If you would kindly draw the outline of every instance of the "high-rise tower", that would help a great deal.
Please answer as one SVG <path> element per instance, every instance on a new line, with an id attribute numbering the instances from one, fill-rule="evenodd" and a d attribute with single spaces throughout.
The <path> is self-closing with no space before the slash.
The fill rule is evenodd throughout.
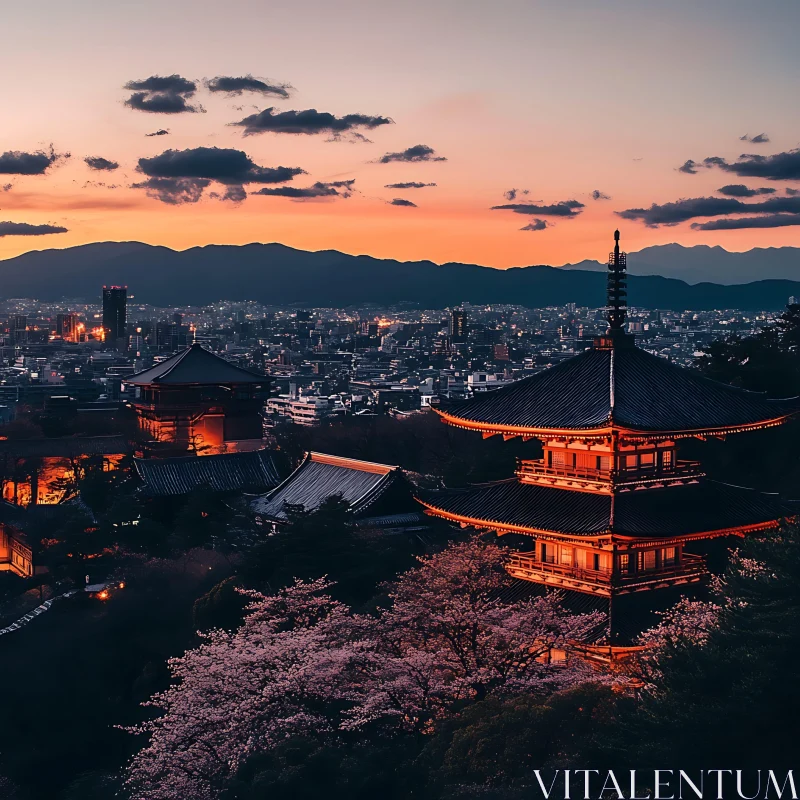
<path id="1" fill-rule="evenodd" d="M 115 346 L 123 344 L 126 336 L 127 298 L 127 286 L 103 286 L 103 317 L 102 322 L 107 342 Z"/>

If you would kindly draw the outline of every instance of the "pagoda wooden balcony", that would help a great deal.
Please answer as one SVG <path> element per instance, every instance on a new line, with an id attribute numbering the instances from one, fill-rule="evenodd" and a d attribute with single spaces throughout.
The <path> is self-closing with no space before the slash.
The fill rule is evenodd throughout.
<path id="1" fill-rule="evenodd" d="M 680 460 L 668 467 L 646 466 L 625 470 L 608 469 L 604 470 L 579 465 L 575 466 L 548 465 L 543 458 L 538 460 L 519 460 L 516 472 L 521 481 L 529 483 L 558 484 L 570 484 L 592 488 L 600 488 L 612 484 L 617 485 L 658 482 L 664 480 L 681 480 L 702 475 L 701 465 L 699 461 Z"/>
<path id="2" fill-rule="evenodd" d="M 698 582 L 709 573 L 703 557 L 684 553 L 680 562 L 652 569 L 621 573 L 617 570 L 607 569 L 598 570 L 540 561 L 524 553 L 511 555 L 505 566 L 508 573 L 517 578 L 551 586 L 607 597 L 681 584 Z"/>

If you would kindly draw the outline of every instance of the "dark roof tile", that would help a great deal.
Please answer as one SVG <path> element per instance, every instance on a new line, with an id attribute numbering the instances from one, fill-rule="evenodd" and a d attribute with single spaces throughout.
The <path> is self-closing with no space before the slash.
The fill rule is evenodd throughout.
<path id="1" fill-rule="evenodd" d="M 124 382 L 136 385 L 146 385 L 154 383 L 160 385 L 184 385 L 193 384 L 208 385 L 249 384 L 268 383 L 268 378 L 241 368 L 210 352 L 197 344 L 190 347 L 174 355 L 149 369 L 126 378 Z"/>
<path id="2" fill-rule="evenodd" d="M 271 492 L 251 501 L 251 510 L 260 516 L 278 520 L 285 519 L 284 503 L 303 505 L 306 510 L 315 510 L 327 497 L 339 495 L 350 504 L 351 510 L 356 515 L 365 511 L 397 480 L 403 477 L 398 467 L 310 452 L 299 467 L 279 486 Z"/>
<path id="3" fill-rule="evenodd" d="M 682 368 L 636 347 L 619 347 L 611 349 L 590 349 L 545 371 L 507 387 L 489 392 L 473 399 L 454 403 L 441 409 L 446 419 L 456 424 L 463 421 L 470 427 L 504 429 L 522 428 L 535 431 L 577 430 L 586 431 L 614 426 L 641 432 L 673 432 L 728 429 L 752 425 L 782 418 L 800 411 L 800 398 L 769 400 L 765 395 L 740 389 L 708 379 L 695 370 Z"/>
<path id="4" fill-rule="evenodd" d="M 274 487 L 280 482 L 281 477 L 272 452 L 263 449 L 249 452 L 188 457 L 141 459 L 134 460 L 137 472 L 144 483 L 141 491 L 152 496 L 173 496 L 186 494 L 197 488 L 206 487 L 215 492 L 238 491 L 263 491 Z"/>
<path id="5" fill-rule="evenodd" d="M 662 538 L 728 530 L 771 522 L 798 513 L 793 507 L 776 496 L 709 480 L 679 486 L 623 492 L 615 494 L 612 519 L 612 496 L 523 483 L 515 479 L 464 490 L 420 492 L 417 497 L 435 514 L 456 516 L 463 520 L 493 526 L 576 535 L 595 536 L 610 532 L 625 536 L 644 538 Z"/>

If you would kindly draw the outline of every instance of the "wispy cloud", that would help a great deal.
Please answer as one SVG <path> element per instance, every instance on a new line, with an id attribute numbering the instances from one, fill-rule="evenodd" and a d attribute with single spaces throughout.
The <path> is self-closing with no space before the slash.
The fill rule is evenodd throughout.
<path id="1" fill-rule="evenodd" d="M 289 97 L 292 87 L 288 84 L 281 84 L 267 81 L 249 74 L 244 76 L 235 77 L 229 76 L 217 76 L 204 82 L 207 89 L 213 93 L 223 93 L 229 96 L 238 96 L 246 92 L 255 93 L 267 96 L 277 96 L 285 99 Z"/>
<path id="2" fill-rule="evenodd" d="M 436 155 L 435 149 L 423 144 L 420 144 L 410 147 L 402 151 L 386 153 L 378 159 L 378 163 L 405 162 L 413 163 L 416 162 L 442 162 L 447 160 L 445 157 Z"/>
<path id="3" fill-rule="evenodd" d="M 313 135 L 323 133 L 339 134 L 356 131 L 361 128 L 366 129 L 373 129 L 384 125 L 393 124 L 393 120 L 387 117 L 358 114 L 350 114 L 340 117 L 327 112 L 320 112 L 315 109 L 299 111 L 279 111 L 271 107 L 232 123 L 232 126 L 243 128 L 245 135 L 265 133 L 277 133 L 299 135 Z"/>
<path id="4" fill-rule="evenodd" d="M 84 157 L 84 161 L 90 169 L 97 171 L 113 171 L 119 168 L 119 163 L 102 157 L 93 156 Z"/>
<path id="5" fill-rule="evenodd" d="M 5 221 L 0 221 L 0 237 L 13 236 L 36 236 L 69 232 L 67 228 L 59 226 L 47 224 L 34 224 Z"/>

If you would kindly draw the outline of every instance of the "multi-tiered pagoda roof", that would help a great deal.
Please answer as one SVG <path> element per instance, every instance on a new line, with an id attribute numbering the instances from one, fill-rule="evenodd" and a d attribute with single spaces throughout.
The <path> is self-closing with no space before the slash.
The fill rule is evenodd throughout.
<path id="1" fill-rule="evenodd" d="M 678 459 L 678 440 L 719 436 L 782 424 L 800 412 L 800 398 L 776 400 L 708 379 L 695 370 L 686 369 L 636 347 L 633 336 L 626 333 L 626 255 L 620 251 L 618 230 L 608 272 L 608 333 L 597 338 L 590 349 L 532 377 L 466 401 L 440 405 L 437 411 L 446 423 L 490 436 L 537 438 L 543 443 L 543 458 L 520 461 L 516 478 L 464 489 L 417 493 L 429 514 L 466 526 L 527 535 L 533 540 L 531 549 L 511 556 L 507 568 L 512 575 L 532 582 L 608 597 L 700 581 L 708 572 L 704 559 L 683 546 L 693 541 L 767 530 L 798 514 L 796 506 L 774 495 L 708 479 L 698 462 Z"/>
<path id="2" fill-rule="evenodd" d="M 475 399 L 454 403 L 438 410 L 444 421 L 456 426 L 492 434 L 539 437 L 573 432 L 585 435 L 604 436 L 613 430 L 623 433 L 679 437 L 722 434 L 779 424 L 800 410 L 800 398 L 773 401 L 762 394 L 739 389 L 707 378 L 695 371 L 683 368 L 634 346 L 632 341 L 620 338 L 611 346 L 604 344 L 607 340 L 577 356 L 513 385 L 483 394 Z"/>

